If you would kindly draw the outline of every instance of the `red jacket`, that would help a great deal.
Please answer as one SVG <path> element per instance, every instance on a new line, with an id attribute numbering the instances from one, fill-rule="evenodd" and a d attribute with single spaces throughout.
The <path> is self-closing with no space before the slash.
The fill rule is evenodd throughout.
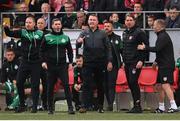
<path id="1" fill-rule="evenodd" d="M 138 2 L 142 4 L 143 6 L 144 0 L 124 0 L 125 9 L 126 8 L 129 10 L 133 10 L 134 8 L 134 4 Z"/>

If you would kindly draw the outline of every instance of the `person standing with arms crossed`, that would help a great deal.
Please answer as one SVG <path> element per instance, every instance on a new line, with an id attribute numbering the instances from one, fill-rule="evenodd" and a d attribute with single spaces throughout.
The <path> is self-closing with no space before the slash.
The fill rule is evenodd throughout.
<path id="1" fill-rule="evenodd" d="M 125 70 L 126 76 L 128 83 L 133 99 L 134 107 L 129 111 L 126 113 L 142 113 L 142 111 L 140 99 L 141 97 L 140 92 L 140 88 L 138 84 L 138 79 L 141 72 L 141 69 L 143 65 L 145 58 L 145 51 L 137 50 L 137 46 L 143 42 L 146 43 L 147 41 L 147 39 L 144 31 L 137 27 L 136 24 L 134 16 L 132 15 L 127 14 L 125 18 L 125 21 L 126 29 L 123 33 L 123 61 L 125 65 Z"/>
<path id="2" fill-rule="evenodd" d="M 171 39 L 167 32 L 165 30 L 166 25 L 164 20 L 160 19 L 156 19 L 154 23 L 153 28 L 156 34 L 157 34 L 157 38 L 156 42 L 155 47 L 150 47 L 142 43 L 142 45 L 139 45 L 138 48 L 140 50 L 144 50 L 157 53 L 156 54 L 156 59 L 152 66 L 154 66 L 158 65 L 158 74 L 157 83 L 161 84 L 159 89 L 157 90 L 160 92 L 159 101 L 159 106 L 155 111 L 155 113 L 164 113 L 165 111 L 164 99 L 166 94 L 170 102 L 170 108 L 166 111 L 169 113 L 173 113 L 178 111 L 177 108 L 176 101 L 175 103 L 174 97 L 173 90 L 172 92 L 171 86 L 173 83 L 173 74 L 175 67 L 175 62 L 174 55 L 173 44 Z"/>
<path id="3" fill-rule="evenodd" d="M 90 95 L 93 91 L 93 83 L 95 82 L 97 87 L 98 97 L 98 111 L 99 113 L 103 113 L 104 112 L 103 108 L 104 98 L 104 90 L 103 85 L 105 78 L 105 73 L 106 69 L 109 71 L 111 71 L 113 66 L 111 60 L 112 62 L 112 55 L 110 43 L 108 38 L 105 32 L 101 30 L 98 29 L 98 18 L 95 14 L 91 14 L 88 19 L 89 29 L 87 29 L 82 32 L 77 40 L 77 46 L 75 47 L 81 47 L 82 43 L 83 45 L 83 53 L 84 61 L 83 68 L 82 72 L 84 81 L 83 86 L 83 94 L 82 109 L 81 107 L 79 111 L 80 113 L 84 113 L 88 110 L 87 109 L 89 103 L 92 99 Z"/>
<path id="4" fill-rule="evenodd" d="M 68 69 L 73 69 L 72 62 L 73 64 L 73 52 L 69 37 L 63 33 L 62 28 L 62 24 L 60 20 L 56 18 L 52 20 L 52 32 L 50 33 L 45 35 L 41 47 L 41 56 L 43 63 L 42 62 L 42 67 L 47 70 L 48 77 L 47 78 L 47 87 L 48 107 L 48 114 L 54 114 L 54 108 L 53 110 L 54 105 L 53 103 L 54 93 L 53 93 L 55 82 L 56 84 L 58 77 L 62 82 L 64 87 L 65 93 L 66 98 L 68 106 L 68 113 L 71 114 L 75 114 L 72 104 L 72 97 L 69 86 Z M 69 65 L 67 67 L 66 56 L 66 50 L 67 52 L 67 53 L 69 61 Z"/>

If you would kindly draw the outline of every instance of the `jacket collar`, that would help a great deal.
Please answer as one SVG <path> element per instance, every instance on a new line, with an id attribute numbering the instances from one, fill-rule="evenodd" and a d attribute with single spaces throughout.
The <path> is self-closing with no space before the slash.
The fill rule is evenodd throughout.
<path id="1" fill-rule="evenodd" d="M 158 35 L 161 33 L 165 32 L 165 29 L 162 30 L 158 32 L 155 33 Z"/>
<path id="2" fill-rule="evenodd" d="M 60 32 L 55 32 L 53 29 L 51 33 L 55 35 L 62 35 L 63 33 L 62 29 Z"/>
<path id="3" fill-rule="evenodd" d="M 134 32 L 137 27 L 136 25 L 131 28 L 124 30 L 128 33 L 130 33 Z"/>

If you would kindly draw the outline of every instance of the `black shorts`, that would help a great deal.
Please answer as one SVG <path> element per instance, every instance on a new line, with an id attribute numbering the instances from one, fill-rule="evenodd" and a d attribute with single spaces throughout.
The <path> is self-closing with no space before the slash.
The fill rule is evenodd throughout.
<path id="1" fill-rule="evenodd" d="M 163 84 L 168 83 L 172 85 L 174 81 L 174 76 L 173 75 L 174 69 L 158 69 L 158 72 L 157 83 L 159 83 Z"/>

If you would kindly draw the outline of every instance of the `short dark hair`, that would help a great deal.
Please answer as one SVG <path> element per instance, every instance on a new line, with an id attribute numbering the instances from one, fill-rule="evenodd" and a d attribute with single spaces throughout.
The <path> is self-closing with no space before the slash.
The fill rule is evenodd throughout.
<path id="1" fill-rule="evenodd" d="M 147 15 L 147 18 L 152 18 L 154 21 L 156 18 L 152 13 L 151 15 Z"/>
<path id="2" fill-rule="evenodd" d="M 113 26 L 113 22 L 111 21 L 107 21 L 103 22 L 103 24 L 108 23 L 112 24 Z"/>
<path id="3" fill-rule="evenodd" d="M 60 22 L 62 21 L 58 18 L 54 18 L 52 21 L 52 25 L 53 25 L 55 21 L 60 21 Z"/>
<path id="4" fill-rule="evenodd" d="M 65 6 L 65 4 L 71 4 L 73 6 L 70 6 L 75 8 L 75 3 L 73 1 L 69 0 L 64 3 L 64 8 Z"/>
<path id="5" fill-rule="evenodd" d="M 94 13 L 93 13 L 89 15 L 89 17 L 92 16 L 97 18 L 98 20 L 98 16 Z"/>
<path id="6" fill-rule="evenodd" d="M 41 17 L 36 20 L 38 21 L 40 19 L 44 19 L 42 20 L 47 21 L 42 17 Z"/>
<path id="7" fill-rule="evenodd" d="M 179 11 L 179 7 L 175 5 L 171 7 L 170 8 L 169 10 L 172 9 L 170 10 L 175 9 L 178 11 Z"/>
<path id="8" fill-rule="evenodd" d="M 140 4 L 142 7 L 142 3 L 140 2 L 135 2 L 134 6 L 136 4 Z"/>
<path id="9" fill-rule="evenodd" d="M 83 55 L 79 54 L 77 56 L 76 54 L 76 59 L 84 58 L 83 57 Z"/>
<path id="10" fill-rule="evenodd" d="M 37 22 L 35 21 L 35 17 L 34 16 L 30 14 L 30 15 L 27 16 L 26 19 L 29 18 L 30 18 L 34 21 L 32 22 Z"/>
<path id="11" fill-rule="evenodd" d="M 136 20 L 133 14 L 131 13 L 127 13 L 125 17 L 125 21 L 127 17 L 130 17 L 134 19 L 132 20 Z"/>
<path id="12" fill-rule="evenodd" d="M 7 47 L 6 52 L 11 52 L 15 53 L 13 48 L 8 48 Z"/>

